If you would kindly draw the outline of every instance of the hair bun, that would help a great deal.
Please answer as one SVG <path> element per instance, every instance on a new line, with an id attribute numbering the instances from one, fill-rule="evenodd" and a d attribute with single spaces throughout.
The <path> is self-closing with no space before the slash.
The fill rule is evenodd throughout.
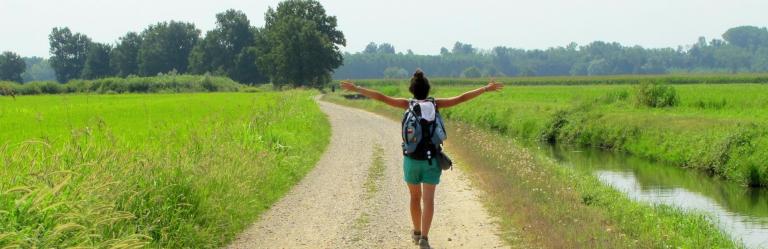
<path id="1" fill-rule="evenodd" d="M 418 79 L 422 79 L 424 78 L 424 74 L 422 70 L 421 69 L 417 69 L 414 74 L 413 77 Z"/>

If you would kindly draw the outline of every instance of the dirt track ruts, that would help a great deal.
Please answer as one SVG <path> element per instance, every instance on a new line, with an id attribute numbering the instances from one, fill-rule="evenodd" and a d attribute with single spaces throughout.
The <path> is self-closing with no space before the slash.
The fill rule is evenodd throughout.
<path id="1" fill-rule="evenodd" d="M 328 148 L 314 169 L 284 197 L 263 214 L 258 221 L 236 238 L 228 248 L 417 248 L 410 240 L 409 232 L 411 228 L 408 210 L 408 192 L 402 177 L 402 155 L 400 151 L 399 123 L 372 113 L 326 102 L 318 101 L 321 108 L 328 116 L 332 127 L 332 136 Z M 429 241 L 434 248 L 507 248 L 498 236 L 499 229 L 480 202 L 477 190 L 470 188 L 469 181 L 461 170 L 454 169 L 443 173 L 436 192 L 435 215 Z M 377 147 L 383 148 L 378 152 L 384 164 L 384 175 L 370 180 L 369 173 Z M 364 188 L 365 181 L 375 181 L 379 188 L 374 191 Z"/>

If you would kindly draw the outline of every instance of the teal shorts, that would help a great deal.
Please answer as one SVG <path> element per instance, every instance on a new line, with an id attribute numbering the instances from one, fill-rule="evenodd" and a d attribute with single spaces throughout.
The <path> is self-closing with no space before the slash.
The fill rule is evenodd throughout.
<path id="1" fill-rule="evenodd" d="M 409 184 L 418 184 L 423 183 L 437 185 L 439 182 L 442 171 L 438 164 L 437 165 L 437 160 L 432 159 L 432 164 L 430 165 L 427 160 L 419 160 L 413 159 L 407 156 L 404 156 L 403 164 L 404 176 L 404 180 Z"/>

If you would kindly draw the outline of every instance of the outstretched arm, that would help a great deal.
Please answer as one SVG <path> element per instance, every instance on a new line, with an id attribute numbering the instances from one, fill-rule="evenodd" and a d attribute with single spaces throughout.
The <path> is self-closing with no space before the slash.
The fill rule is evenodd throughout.
<path id="1" fill-rule="evenodd" d="M 449 98 L 442 98 L 436 99 L 436 103 L 439 108 L 446 108 L 454 106 L 470 100 L 486 92 L 493 91 L 501 90 L 504 86 L 500 83 L 496 82 L 495 80 L 491 80 L 486 86 L 466 92 L 458 96 L 453 97 Z"/>
<path id="2" fill-rule="evenodd" d="M 408 108 L 408 100 L 401 98 L 393 98 L 385 95 L 377 91 L 368 89 L 358 86 L 356 86 L 353 82 L 349 81 L 341 81 L 341 87 L 346 90 L 356 92 L 361 94 L 372 99 L 380 101 L 384 103 L 393 107 L 404 109 Z"/>

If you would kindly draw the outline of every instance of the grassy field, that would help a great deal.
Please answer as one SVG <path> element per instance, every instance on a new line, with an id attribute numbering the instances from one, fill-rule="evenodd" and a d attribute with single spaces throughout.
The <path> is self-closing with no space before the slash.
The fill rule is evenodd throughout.
<path id="1" fill-rule="evenodd" d="M 126 95 L 59 95 L 0 97 L 0 247 L 41 248 L 85 247 L 106 248 L 132 248 L 143 246 L 158 248 L 215 248 L 224 244 L 253 221 L 307 172 L 319 158 L 328 142 L 330 132 L 329 123 L 312 99 L 313 91 L 287 91 L 289 92 Z"/>
<path id="2" fill-rule="evenodd" d="M 499 136 L 498 132 L 466 124 L 452 117 L 449 133 L 448 147 L 453 153 L 459 167 L 468 167 L 473 182 L 488 193 L 487 205 L 500 219 L 504 238 L 512 244 L 524 244 L 547 248 L 737 248 L 742 247 L 722 232 L 703 215 L 685 212 L 666 206 L 656 206 L 635 202 L 619 192 L 603 184 L 594 176 L 585 172 L 559 166 L 545 156 L 527 150 L 510 134 Z M 369 100 L 347 100 L 339 94 L 326 95 L 326 100 L 350 106 L 371 110 L 397 120 L 403 112 Z"/>
<path id="3" fill-rule="evenodd" d="M 670 85 L 677 92 L 678 100 L 675 106 L 656 108 L 636 105 L 638 85 L 564 85 L 510 86 L 501 93 L 493 93 L 456 108 L 447 109 L 443 113 L 447 117 L 481 126 L 528 141 L 544 141 L 598 147 L 611 150 L 623 151 L 649 159 L 699 170 L 749 186 L 768 186 L 768 180 L 768 116 L 768 84 L 733 83 L 729 84 L 684 84 Z M 381 80 L 361 82 L 387 94 L 408 97 L 406 81 L 393 82 Z M 480 85 L 455 85 L 435 79 L 433 96 L 440 97 L 455 95 Z"/>

